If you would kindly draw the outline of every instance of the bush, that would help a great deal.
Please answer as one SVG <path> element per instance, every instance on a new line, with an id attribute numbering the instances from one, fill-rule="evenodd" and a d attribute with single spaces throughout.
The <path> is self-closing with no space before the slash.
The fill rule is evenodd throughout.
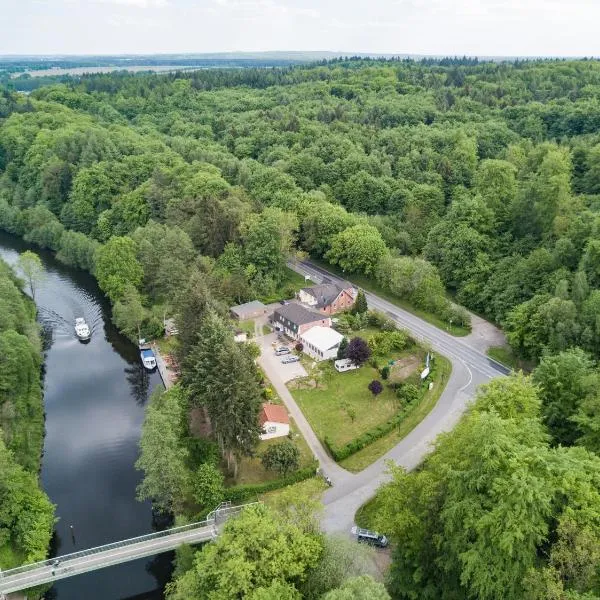
<path id="1" fill-rule="evenodd" d="M 389 377 L 390 370 L 389 366 L 384 366 L 380 371 L 381 376 L 384 381 L 388 379 Z"/>
<path id="2" fill-rule="evenodd" d="M 318 463 L 314 460 L 310 465 L 299 470 L 283 478 L 259 484 L 249 484 L 237 486 L 226 489 L 224 495 L 226 499 L 234 503 L 243 502 L 260 494 L 282 488 L 292 484 L 300 482 L 315 476 Z"/>
<path id="3" fill-rule="evenodd" d="M 302 343 L 300 342 L 295 345 L 295 350 L 299 353 L 301 353 L 303 351 L 304 347 Z"/>
<path id="4" fill-rule="evenodd" d="M 418 399 L 421 395 L 421 389 L 415 385 L 410 383 L 405 383 L 399 385 L 396 390 L 396 394 L 397 398 L 403 401 L 407 404 L 410 404 Z"/>
<path id="5" fill-rule="evenodd" d="M 375 396 L 379 395 L 383 390 L 383 386 L 379 380 L 373 380 L 368 384 L 368 388 L 371 393 Z"/>

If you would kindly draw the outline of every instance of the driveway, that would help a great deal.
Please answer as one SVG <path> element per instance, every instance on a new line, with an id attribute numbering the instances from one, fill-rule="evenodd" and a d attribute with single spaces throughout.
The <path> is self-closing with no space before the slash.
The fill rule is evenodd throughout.
<path id="1" fill-rule="evenodd" d="M 324 474 L 330 477 L 335 487 L 352 478 L 352 474 L 341 467 L 330 457 L 320 442 L 286 386 L 284 379 L 288 372 L 281 370 L 289 367 L 293 367 L 300 363 L 293 363 L 289 365 L 281 365 L 280 358 L 275 356 L 273 349 L 272 342 L 277 340 L 277 334 L 272 333 L 256 339 L 261 348 L 261 355 L 258 360 L 260 365 L 292 417 L 318 462 Z M 300 365 L 302 372 L 306 374 L 304 368 Z"/>

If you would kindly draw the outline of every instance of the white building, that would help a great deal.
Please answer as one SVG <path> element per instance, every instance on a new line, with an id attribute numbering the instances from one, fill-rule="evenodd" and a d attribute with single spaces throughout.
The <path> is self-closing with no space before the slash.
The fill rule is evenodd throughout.
<path id="1" fill-rule="evenodd" d="M 317 361 L 336 359 L 340 344 L 344 337 L 342 334 L 328 327 L 314 326 L 300 336 L 300 340 L 303 345 L 303 351 Z"/>
<path id="2" fill-rule="evenodd" d="M 261 440 L 265 440 L 289 435 L 289 416 L 284 406 L 272 404 L 263 403 L 261 412 L 259 416 L 259 421 L 264 433 L 259 436 Z"/>

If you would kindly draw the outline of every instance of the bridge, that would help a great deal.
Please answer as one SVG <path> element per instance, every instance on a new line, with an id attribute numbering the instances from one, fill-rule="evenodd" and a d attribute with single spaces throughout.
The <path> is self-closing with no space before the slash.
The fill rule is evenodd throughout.
<path id="1" fill-rule="evenodd" d="M 80 574 L 172 550 L 183 544 L 196 544 L 212 540 L 218 535 L 223 524 L 231 516 L 237 514 L 244 508 L 259 503 L 251 503 L 239 506 L 232 506 L 228 503 L 222 503 L 219 507 L 210 513 L 206 520 L 105 545 L 30 564 L 0 572 L 0 600 L 6 594 L 53 582 Z"/>

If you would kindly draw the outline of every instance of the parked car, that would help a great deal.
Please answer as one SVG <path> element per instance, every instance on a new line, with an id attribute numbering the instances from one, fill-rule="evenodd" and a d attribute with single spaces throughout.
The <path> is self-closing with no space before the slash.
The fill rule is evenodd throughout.
<path id="1" fill-rule="evenodd" d="M 288 301 L 283 299 L 278 302 L 282 305 L 288 305 L 291 303 Z"/>
<path id="2" fill-rule="evenodd" d="M 383 548 L 387 547 L 389 543 L 388 539 L 384 535 L 380 535 L 377 533 L 369 530 L 358 528 L 356 533 L 358 542 L 367 544 L 378 547 Z"/>
<path id="3" fill-rule="evenodd" d="M 275 349 L 275 355 L 277 356 L 281 356 L 285 354 L 290 354 L 290 349 L 284 346 L 280 346 Z"/>
<path id="4" fill-rule="evenodd" d="M 298 356 L 294 355 L 290 355 L 288 356 L 284 356 L 281 360 L 281 364 L 285 364 L 297 362 L 301 359 Z"/>

